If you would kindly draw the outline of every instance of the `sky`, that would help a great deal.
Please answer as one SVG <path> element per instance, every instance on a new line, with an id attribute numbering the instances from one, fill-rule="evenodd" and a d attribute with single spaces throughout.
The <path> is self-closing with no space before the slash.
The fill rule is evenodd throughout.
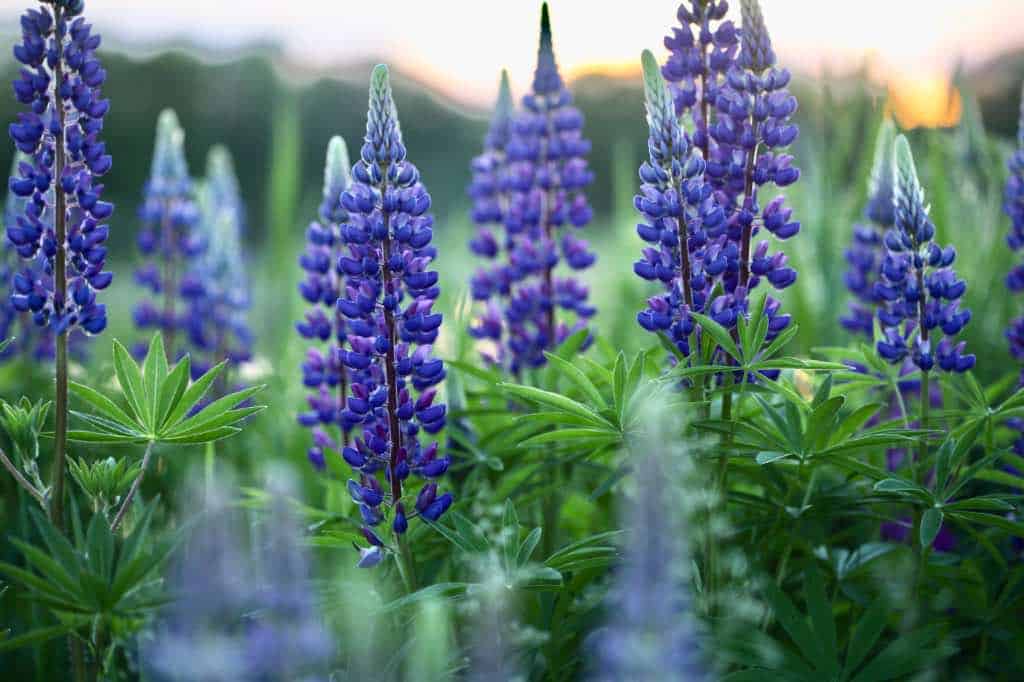
<path id="1" fill-rule="evenodd" d="M 469 104 L 486 104 L 495 95 L 500 68 L 508 67 L 517 93 L 528 87 L 535 55 L 540 3 L 530 0 L 154 0 L 86 0 L 86 14 L 101 33 L 120 45 L 150 48 L 185 38 L 216 49 L 239 47 L 256 40 L 280 43 L 290 61 L 316 69 L 367 58 L 384 59 Z M 766 20 L 782 64 L 810 73 L 854 67 L 870 54 L 876 69 L 886 77 L 907 82 L 936 80 L 962 56 L 970 63 L 980 62 L 1010 47 L 1024 46 L 1024 0 L 761 0 Z M 556 52 L 563 71 L 571 75 L 598 69 L 624 69 L 636 64 L 643 48 L 663 50 L 661 40 L 675 22 L 676 0 L 550 0 Z M 20 11 L 33 3 L 29 0 L 0 0 L 0 26 L 12 26 Z M 730 11 L 738 19 L 738 0 Z"/>

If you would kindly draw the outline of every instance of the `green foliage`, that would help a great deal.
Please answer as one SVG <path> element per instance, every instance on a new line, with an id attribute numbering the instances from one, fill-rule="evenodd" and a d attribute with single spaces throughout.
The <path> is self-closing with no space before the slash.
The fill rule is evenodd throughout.
<path id="1" fill-rule="evenodd" d="M 141 463 L 129 464 L 127 460 L 108 457 L 90 463 L 83 459 L 69 460 L 69 470 L 73 478 L 86 496 L 91 500 L 94 511 L 107 510 L 121 497 L 126 493 L 134 480 L 138 477 L 142 470 Z"/>
<path id="2" fill-rule="evenodd" d="M 177 544 L 180 533 L 164 537 L 151 529 L 156 503 L 155 499 L 143 511 L 133 529 L 123 540 L 113 532 L 102 514 L 95 514 L 84 532 L 77 515 L 73 516 L 73 541 L 67 538 L 41 513 L 32 509 L 31 516 L 43 544 L 41 548 L 24 540 L 12 539 L 12 544 L 20 551 L 27 568 L 0 561 L 0 572 L 25 589 L 28 597 L 51 612 L 60 624 L 43 628 L 0 642 L 0 650 L 25 646 L 73 632 L 84 637 L 100 652 L 110 639 L 123 637 L 137 630 L 154 610 L 166 601 L 158 571 Z"/>
<path id="3" fill-rule="evenodd" d="M 239 425 L 245 418 L 264 410 L 261 406 L 240 406 L 264 387 L 260 386 L 248 388 L 223 396 L 204 406 L 202 401 L 219 375 L 224 371 L 226 362 L 221 362 L 195 381 L 190 381 L 190 358 L 186 355 L 172 368 L 168 367 L 162 337 L 157 333 L 152 339 L 143 366 L 139 366 L 120 342 L 114 341 L 114 366 L 120 389 L 120 404 L 87 385 L 76 382 L 69 382 L 70 393 L 93 409 L 90 413 L 71 412 L 91 428 L 69 431 L 69 438 L 76 441 L 94 443 L 157 443 L 190 444 L 210 442 L 233 436 L 241 430 Z"/>
<path id="4" fill-rule="evenodd" d="M 41 400 L 33 404 L 28 398 L 24 397 L 12 404 L 0 400 L 0 427 L 7 436 L 12 446 L 13 452 L 23 463 L 35 461 L 39 459 L 39 440 L 44 431 L 47 419 L 52 403 Z"/>

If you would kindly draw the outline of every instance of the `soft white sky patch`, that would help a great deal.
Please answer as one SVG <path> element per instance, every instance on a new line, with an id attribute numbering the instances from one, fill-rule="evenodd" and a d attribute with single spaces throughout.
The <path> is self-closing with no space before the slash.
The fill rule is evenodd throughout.
<path id="1" fill-rule="evenodd" d="M 437 84 L 445 91 L 472 103 L 488 102 L 495 91 L 500 67 L 509 67 L 517 93 L 528 85 L 533 63 L 540 3 L 527 0 L 358 0 L 87 0 L 87 14 L 101 32 L 118 41 L 147 46 L 183 36 L 217 48 L 238 46 L 257 38 L 281 43 L 290 59 L 317 67 L 368 57 L 386 59 Z M 1024 0 L 761 0 L 768 25 L 783 63 L 816 73 L 826 65 L 841 69 L 857 63 L 867 54 L 875 54 L 881 66 L 903 76 L 932 74 L 948 68 L 961 54 L 975 63 L 1010 47 L 1024 46 Z M 661 39 L 675 22 L 676 0 L 634 0 L 627 2 L 580 0 L 550 1 L 556 49 L 564 71 L 571 73 L 597 66 L 633 64 L 644 47 L 661 49 Z M 32 4 L 29 0 L 0 0 L 0 26 L 11 28 L 20 10 Z M 738 16 L 738 0 L 731 9 Z"/>

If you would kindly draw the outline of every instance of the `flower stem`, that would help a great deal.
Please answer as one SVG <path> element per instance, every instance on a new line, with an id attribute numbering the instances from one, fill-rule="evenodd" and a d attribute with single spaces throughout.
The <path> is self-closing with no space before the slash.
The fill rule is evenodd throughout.
<path id="1" fill-rule="evenodd" d="M 141 484 L 146 472 L 154 446 L 154 441 L 150 441 L 147 445 L 144 455 L 140 471 L 129 490 L 111 524 L 110 528 L 112 532 L 116 531 L 121 522 L 126 514 L 129 507 Z"/>
<path id="2" fill-rule="evenodd" d="M 37 500 L 44 510 L 47 509 L 47 502 L 45 496 L 34 486 L 28 481 L 11 461 L 1 449 L 0 452 L 0 461 L 11 474 L 15 481 L 25 489 L 33 498 Z"/>
<path id="3" fill-rule="evenodd" d="M 54 25 L 56 52 L 54 80 L 53 105 L 58 118 L 58 131 L 55 137 L 55 157 L 54 161 L 55 203 L 54 224 L 57 247 L 55 257 L 54 314 L 63 316 L 65 312 L 67 283 L 66 260 L 67 238 L 66 226 L 67 216 L 66 197 L 61 185 L 65 161 L 65 110 L 60 91 L 64 79 L 63 72 L 64 49 L 61 28 L 63 20 L 61 4 L 54 4 Z M 55 432 L 50 515 L 52 523 L 62 532 L 64 527 L 63 510 L 68 408 L 67 345 L 67 331 L 63 330 L 56 334 L 56 357 Z"/>
<path id="4" fill-rule="evenodd" d="M 398 567 L 405 587 L 408 594 L 411 594 L 418 589 L 418 585 L 414 558 L 408 544 L 407 538 L 403 535 L 397 535 L 398 555 Z"/>

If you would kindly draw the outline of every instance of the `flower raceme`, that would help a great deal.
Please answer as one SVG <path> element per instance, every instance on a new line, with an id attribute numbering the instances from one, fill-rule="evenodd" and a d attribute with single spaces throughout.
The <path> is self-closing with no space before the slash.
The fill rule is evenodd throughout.
<path id="1" fill-rule="evenodd" d="M 203 252 L 196 265 L 182 278 L 181 291 L 189 304 L 190 314 L 185 322 L 185 329 L 190 345 L 203 360 L 193 359 L 193 375 L 199 376 L 221 361 L 226 360 L 235 366 L 251 359 L 253 336 L 248 324 L 247 314 L 250 303 L 249 286 L 245 271 L 242 233 L 244 222 L 244 207 L 231 153 L 223 146 L 214 146 L 208 154 L 205 178 L 199 193 L 200 222 L 198 239 L 203 245 Z"/>
<path id="2" fill-rule="evenodd" d="M 1021 107 L 1017 143 L 1017 147 L 1008 163 L 1009 175 L 1005 188 L 1003 208 L 1010 221 L 1010 232 L 1007 237 L 1007 243 L 1014 252 L 1020 251 L 1024 244 L 1024 94 L 1022 94 Z M 1019 360 L 1024 360 L 1024 317 L 1018 317 L 1012 321 L 1006 333 L 1012 355 Z M 1011 270 L 1006 279 L 1008 289 L 1013 293 L 1024 291 L 1024 265 L 1018 262 Z"/>
<path id="3" fill-rule="evenodd" d="M 54 0 L 28 11 L 21 16 L 22 41 L 14 49 L 14 57 L 22 65 L 13 84 L 16 99 L 27 108 L 8 129 L 18 151 L 27 156 L 10 181 L 10 190 L 26 200 L 23 214 L 6 226 L 7 236 L 20 256 L 34 264 L 42 253 L 41 270 L 30 266 L 15 276 L 11 302 L 17 310 L 30 312 L 38 326 L 50 326 L 58 336 L 76 327 L 91 335 L 101 333 L 107 325 L 106 306 L 97 302 L 96 292 L 108 287 L 114 275 L 104 270 L 109 219 L 114 205 L 101 200 L 103 185 L 97 181 L 111 169 L 112 160 L 99 136 L 110 104 L 99 93 L 106 74 L 94 52 L 102 42 L 82 16 L 83 0 Z"/>
<path id="4" fill-rule="evenodd" d="M 542 7 L 540 44 L 531 92 L 522 98 L 523 111 L 512 119 L 509 133 L 504 133 L 504 111 L 496 113 L 496 123 L 487 139 L 483 163 L 501 162 L 493 168 L 499 182 L 493 189 L 475 184 L 469 192 L 478 197 L 485 189 L 498 199 L 482 212 L 480 200 L 475 203 L 474 221 L 505 224 L 505 264 L 476 272 L 470 284 L 475 300 L 491 302 L 471 332 L 476 338 L 503 339 L 501 351 L 493 357 L 514 373 L 546 363 L 544 353 L 562 342 L 573 332 L 584 329 L 596 310 L 588 303 L 588 286 L 573 276 L 556 276 L 557 266 L 563 262 L 573 271 L 587 270 L 596 260 L 587 243 L 573 233 L 591 222 L 592 212 L 583 189 L 594 179 L 586 160 L 591 143 L 582 136 L 583 116 L 572 104 L 572 96 L 561 77 L 554 54 L 547 4 Z M 497 255 L 499 246 L 493 233 L 481 231 L 470 247 L 477 253 Z"/>
<path id="5" fill-rule="evenodd" d="M 850 302 L 846 315 L 840 318 L 841 325 L 851 333 L 863 335 L 873 340 L 875 311 L 881 301 L 876 293 L 874 284 L 879 279 L 885 253 L 883 242 L 885 231 L 893 227 L 894 219 L 893 194 L 893 156 L 896 127 L 887 116 L 881 124 L 876 140 L 872 170 L 869 178 L 868 201 L 865 210 L 865 222 L 854 226 L 852 242 L 845 255 L 848 266 L 844 281 L 854 300 Z"/>
<path id="6" fill-rule="evenodd" d="M 734 328 L 740 315 L 747 315 L 749 293 L 765 279 L 773 288 L 782 290 L 796 282 L 797 274 L 783 252 L 771 253 L 768 239 L 754 244 L 752 239 L 763 229 L 782 241 L 796 235 L 800 226 L 780 195 L 761 207 L 757 192 L 767 186 L 786 187 L 797 180 L 800 172 L 792 166 L 792 157 L 780 152 L 795 140 L 799 129 L 789 121 L 798 104 L 788 91 L 789 71 L 775 67 L 775 55 L 757 2 L 742 1 L 743 30 L 739 31 L 725 18 L 728 2 L 686 2 L 677 11 L 681 24 L 665 42 L 671 54 L 661 71 L 669 86 L 676 115 L 693 120 L 693 139 L 664 125 L 651 127 L 651 160 L 640 170 L 644 185 L 634 204 L 648 221 L 637 228 L 642 239 L 651 244 L 633 270 L 644 279 L 665 281 L 671 293 L 651 299 L 638 320 L 647 330 L 668 330 L 681 351 L 689 352 L 682 340 L 694 330 L 679 306 L 707 315 L 726 328 Z M 765 310 L 769 320 L 768 342 L 789 325 L 790 315 L 782 314 L 779 301 L 768 296 Z M 685 182 L 665 195 L 667 175 L 680 172 Z M 676 158 L 665 167 L 666 153 L 655 148 L 674 149 Z M 680 225 L 680 231 L 664 230 L 665 217 Z M 672 214 L 689 212 L 682 226 Z M 668 142 L 678 134 L 686 144 Z"/>
<path id="7" fill-rule="evenodd" d="M 196 276 L 189 277 L 189 272 L 202 255 L 206 245 L 199 232 L 200 215 L 193 185 L 186 162 L 184 148 L 185 135 L 174 112 L 168 109 L 161 112 L 158 121 L 150 176 L 144 188 L 144 198 L 138 213 L 141 224 L 137 239 L 138 248 L 146 263 L 135 272 L 135 282 L 147 291 L 147 296 L 139 301 L 133 312 L 134 324 L 141 330 L 161 330 L 169 352 L 175 357 L 181 354 L 175 343 L 179 331 L 187 332 L 193 318 L 192 301 L 198 296 Z M 133 349 L 136 355 L 145 354 L 145 344 L 141 343 Z"/>
<path id="8" fill-rule="evenodd" d="M 882 265 L 880 281 L 875 284 L 876 294 L 884 303 L 877 312 L 885 337 L 876 344 L 880 356 L 892 364 L 900 363 L 907 357 L 925 373 L 937 365 L 944 371 L 964 372 L 975 366 L 975 355 L 964 355 L 965 343 L 952 340 L 971 319 L 970 311 L 960 308 L 959 302 L 966 290 L 966 282 L 958 279 L 952 268 L 956 253 L 952 245 L 941 249 L 934 241 L 935 227 L 929 218 L 909 143 L 901 134 L 894 145 L 894 227 L 885 234 L 884 242 L 887 252 Z M 936 334 L 941 338 L 936 345 Z"/>
<path id="9" fill-rule="evenodd" d="M 445 473 L 451 460 L 438 455 L 438 442 L 420 443 L 420 432 L 432 437 L 445 426 L 446 406 L 438 401 L 438 385 L 446 376 L 442 361 L 431 356 L 431 347 L 438 335 L 443 316 L 431 310 L 440 292 L 437 272 L 429 269 L 437 251 L 431 246 L 433 219 L 427 212 L 432 203 L 415 166 L 407 159 L 386 66 L 380 65 L 372 73 L 366 134 L 359 161 L 352 167 L 353 185 L 341 195 L 341 205 L 349 214 L 340 231 L 345 250 L 337 262 L 346 279 L 336 306 L 345 319 L 346 329 L 339 356 L 351 379 L 350 393 L 340 417 L 343 428 L 358 429 L 358 434 L 342 452 L 344 460 L 358 473 L 358 480 L 349 480 L 349 491 L 360 510 L 364 524 L 362 532 L 371 546 L 363 551 L 360 565 L 369 566 L 381 560 L 383 543 L 375 528 L 385 521 L 385 500 L 391 505 L 391 529 L 399 537 L 407 531 L 409 519 L 416 515 L 435 522 L 452 503 L 451 493 L 439 494 L 436 479 Z M 411 473 L 424 481 L 412 506 L 405 500 L 403 491 Z M 382 471 L 386 490 L 377 476 Z"/>
<path id="10" fill-rule="evenodd" d="M 307 400 L 309 410 L 298 415 L 299 423 L 313 430 L 313 442 L 307 453 L 311 463 L 318 469 L 326 468 L 325 448 L 336 452 L 348 444 L 349 427 L 343 427 L 340 417 L 348 396 L 349 371 L 341 362 L 341 344 L 346 340 L 346 322 L 337 305 L 345 275 L 339 262 L 344 244 L 341 226 L 349 221 L 349 214 L 341 202 L 341 196 L 351 185 L 351 166 L 346 145 L 341 137 L 335 136 L 329 141 L 326 158 L 323 197 L 319 212 L 319 220 L 311 223 L 306 232 L 307 246 L 299 261 L 307 276 L 299 285 L 299 292 L 310 307 L 303 320 L 296 325 L 299 334 L 312 343 L 302 367 L 304 384 L 310 391 Z"/>

